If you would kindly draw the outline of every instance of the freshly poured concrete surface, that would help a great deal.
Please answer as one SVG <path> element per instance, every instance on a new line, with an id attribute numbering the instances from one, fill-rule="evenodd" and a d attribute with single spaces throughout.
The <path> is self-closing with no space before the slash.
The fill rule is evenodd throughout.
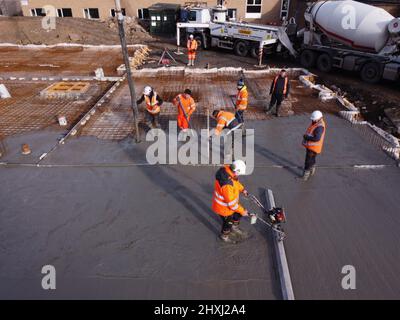
<path id="1" fill-rule="evenodd" d="M 215 167 L 169 166 L 146 166 L 144 157 L 145 143 L 138 147 L 131 144 L 129 139 L 119 143 L 83 137 L 71 139 L 51 153 L 42 163 L 56 167 L 1 167 L 0 208 L 1 225 L 0 234 L 0 297 L 5 298 L 208 298 L 281 299 L 279 280 L 275 269 L 270 232 L 260 223 L 253 228 L 244 220 L 243 227 L 253 233 L 253 239 L 235 246 L 223 245 L 215 239 L 221 225 L 219 219 L 210 209 Z M 345 121 L 332 116 L 327 117 L 328 129 L 325 151 L 318 161 L 317 175 L 307 182 L 297 179 L 304 160 L 304 150 L 299 143 L 309 120 L 304 116 L 248 123 L 248 128 L 255 128 L 256 168 L 252 175 L 242 179 L 250 192 L 262 196 L 265 187 L 272 189 L 278 205 L 284 205 L 288 213 L 286 249 L 296 299 L 400 298 L 400 252 L 399 248 L 400 206 L 398 195 L 400 173 L 393 160 L 369 144 Z M 41 266 L 53 264 L 57 271 L 57 289 L 52 293 L 41 289 Z M 341 287 L 343 265 L 353 265 L 357 273 L 357 289 L 345 291 Z M 356 164 L 386 165 L 380 170 L 353 169 Z M 14 154 L 7 161 L 20 162 L 20 155 Z M 72 164 L 79 167 L 63 167 Z M 106 165 L 101 167 L 89 164 Z"/>
<path id="2" fill-rule="evenodd" d="M 31 298 L 48 296 L 40 287 L 40 268 L 46 264 L 54 264 L 60 281 L 53 297 L 72 298 L 226 298 L 279 299 L 279 289 L 276 285 L 272 262 L 272 253 L 267 235 L 261 228 L 250 241 L 234 247 L 221 244 L 217 239 L 221 221 L 210 210 L 213 174 L 214 170 L 210 168 L 134 167 L 130 168 L 24 168 L 2 169 L 2 176 L 8 183 L 2 187 L 1 197 L 2 227 L 1 237 L 3 261 L 0 268 L 1 286 L 0 293 L 2 298 L 13 297 Z"/>

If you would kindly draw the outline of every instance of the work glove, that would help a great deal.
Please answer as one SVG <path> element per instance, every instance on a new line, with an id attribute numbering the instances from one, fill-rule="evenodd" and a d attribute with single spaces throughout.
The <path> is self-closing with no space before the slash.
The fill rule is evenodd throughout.
<path id="1" fill-rule="evenodd" d="M 249 194 L 247 190 L 245 188 L 242 193 L 243 193 L 243 195 L 247 197 Z"/>
<path id="2" fill-rule="evenodd" d="M 248 216 L 249 214 L 248 210 L 246 209 L 245 209 L 242 215 L 243 216 Z"/>

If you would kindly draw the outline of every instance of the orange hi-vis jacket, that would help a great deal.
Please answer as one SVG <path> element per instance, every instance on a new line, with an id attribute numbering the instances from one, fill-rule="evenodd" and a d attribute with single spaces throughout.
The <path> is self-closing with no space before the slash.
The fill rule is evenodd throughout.
<path id="1" fill-rule="evenodd" d="M 188 122 L 190 119 L 190 117 L 194 111 L 195 111 L 196 107 L 194 100 L 192 97 L 186 98 L 183 94 L 179 94 L 174 100 L 173 102 L 176 107 L 177 105 L 178 111 L 178 115 L 177 119 L 178 123 L 178 127 L 182 129 L 187 129 L 189 126 Z M 186 120 L 184 112 L 186 113 L 188 119 Z M 178 99 L 180 100 L 181 106 L 179 104 Z M 184 113 L 182 110 L 183 107 Z"/>
<path id="2" fill-rule="evenodd" d="M 303 146 L 308 149 L 318 154 L 320 154 L 322 151 L 323 146 L 324 142 L 325 133 L 326 129 L 326 125 L 323 119 L 322 119 L 314 123 L 312 123 L 308 128 L 306 132 L 307 135 L 312 136 L 314 135 L 314 131 L 317 127 L 322 126 L 324 129 L 321 137 L 319 141 L 313 142 L 315 141 L 303 141 Z"/>
<path id="3" fill-rule="evenodd" d="M 243 214 L 246 210 L 239 204 L 239 197 L 240 193 L 244 191 L 244 186 L 239 182 L 230 168 L 229 165 L 226 165 L 217 171 L 216 176 L 212 205 L 212 210 L 216 213 L 221 216 L 229 216 L 235 213 Z"/>
<path id="4" fill-rule="evenodd" d="M 195 111 L 196 107 L 194 100 L 191 96 L 187 100 L 183 94 L 179 94 L 174 100 L 174 104 L 177 106 L 178 110 L 178 116 L 184 116 L 184 114 L 181 107 L 179 106 L 178 97 L 184 110 L 187 116 L 190 117 L 191 114 Z"/>
<path id="5" fill-rule="evenodd" d="M 245 85 L 242 89 L 238 90 L 238 93 L 236 99 L 236 110 L 245 110 L 247 109 L 248 101 L 248 93 L 247 88 Z"/>
<path id="6" fill-rule="evenodd" d="M 196 52 L 198 48 L 198 45 L 196 40 L 190 40 L 190 38 L 187 42 L 188 56 L 189 60 L 194 60 L 196 56 Z"/>
<path id="7" fill-rule="evenodd" d="M 287 91 L 288 83 L 288 77 L 285 77 L 285 81 L 284 86 L 283 95 L 286 95 Z M 276 83 L 279 77 L 279 75 L 277 75 L 274 79 L 272 93 L 276 92 L 275 91 Z"/>
<path id="8" fill-rule="evenodd" d="M 230 123 L 236 119 L 234 114 L 230 112 L 224 111 L 220 111 L 217 115 L 216 119 L 217 117 L 216 135 L 219 135 L 224 128 L 228 127 Z"/>
<path id="9" fill-rule="evenodd" d="M 157 94 L 156 92 L 153 92 L 153 95 L 151 99 L 147 96 L 145 95 L 146 108 L 148 112 L 152 114 L 156 114 L 160 112 L 160 106 L 158 105 Z"/>

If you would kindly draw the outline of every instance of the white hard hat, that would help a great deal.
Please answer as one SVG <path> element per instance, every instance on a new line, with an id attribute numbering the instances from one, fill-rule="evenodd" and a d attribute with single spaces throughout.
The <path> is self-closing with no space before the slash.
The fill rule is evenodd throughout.
<path id="1" fill-rule="evenodd" d="M 317 111 L 312 112 L 310 119 L 313 121 L 317 121 L 321 119 L 323 116 L 323 115 L 319 110 L 315 110 Z"/>
<path id="2" fill-rule="evenodd" d="M 232 171 L 238 175 L 244 175 L 246 172 L 246 165 L 244 161 L 242 160 L 234 160 L 231 166 Z"/>
<path id="3" fill-rule="evenodd" d="M 190 34 L 189 38 L 192 39 L 194 38 L 194 35 L 192 34 Z"/>
<path id="4" fill-rule="evenodd" d="M 150 86 L 146 86 L 143 91 L 143 94 L 147 96 L 150 95 L 151 91 L 152 93 L 152 88 Z"/>

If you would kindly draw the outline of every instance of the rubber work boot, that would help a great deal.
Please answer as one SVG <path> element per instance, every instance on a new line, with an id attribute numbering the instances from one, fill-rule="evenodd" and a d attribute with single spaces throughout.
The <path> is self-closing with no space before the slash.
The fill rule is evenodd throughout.
<path id="1" fill-rule="evenodd" d="M 317 167 L 313 166 L 311 168 L 311 176 L 313 176 L 315 174 L 316 168 Z"/>
<path id="2" fill-rule="evenodd" d="M 306 181 L 308 180 L 311 174 L 311 171 L 309 170 L 305 170 L 302 177 L 303 180 Z"/>
<path id="3" fill-rule="evenodd" d="M 235 223 L 232 227 L 232 233 L 233 233 L 241 239 L 243 240 L 249 238 L 249 233 L 239 228 L 239 225 L 235 225 Z"/>
<path id="4" fill-rule="evenodd" d="M 226 234 L 222 233 L 219 236 L 219 237 L 223 242 L 232 244 L 236 244 L 237 242 L 237 241 L 233 239 L 230 235 L 232 234 L 230 233 Z"/>

